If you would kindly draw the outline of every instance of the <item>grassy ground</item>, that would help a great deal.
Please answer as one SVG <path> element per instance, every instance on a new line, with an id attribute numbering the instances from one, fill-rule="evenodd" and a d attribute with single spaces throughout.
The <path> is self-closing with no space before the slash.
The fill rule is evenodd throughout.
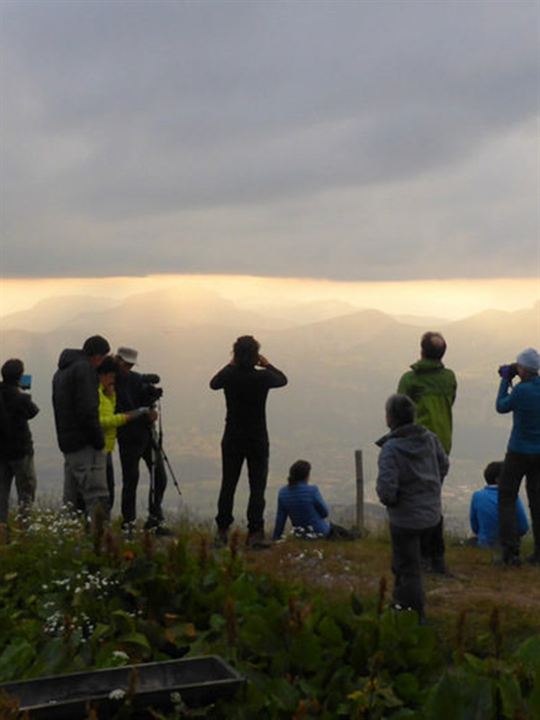
<path id="1" fill-rule="evenodd" d="M 493 565 L 493 552 L 465 546 L 451 539 L 447 543 L 447 560 L 450 576 L 428 575 L 424 577 L 428 621 L 440 630 L 441 636 L 451 643 L 459 633 L 468 649 L 481 653 L 490 638 L 489 625 L 494 609 L 498 610 L 504 645 L 510 650 L 524 639 L 540 631 L 540 567 L 525 564 L 519 568 L 507 568 Z M 273 546 L 271 550 L 246 553 L 250 566 L 277 578 L 293 582 L 336 599 L 343 598 L 353 592 L 362 598 L 373 598 L 377 596 L 381 578 L 386 578 L 390 593 L 392 585 L 389 539 L 379 535 L 352 542 L 307 541 L 291 539 Z"/>

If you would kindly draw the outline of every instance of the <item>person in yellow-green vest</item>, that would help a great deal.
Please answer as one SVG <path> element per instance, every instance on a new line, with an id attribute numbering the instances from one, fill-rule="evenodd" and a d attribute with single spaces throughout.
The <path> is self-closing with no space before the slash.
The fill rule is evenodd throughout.
<path id="1" fill-rule="evenodd" d="M 99 421 L 103 431 L 105 441 L 107 485 L 109 493 L 110 509 L 111 511 L 114 503 L 114 472 L 112 458 L 112 453 L 116 444 L 117 428 L 118 428 L 148 412 L 150 408 L 141 408 L 121 413 L 116 413 L 116 403 L 115 382 L 117 370 L 117 365 L 112 357 L 106 357 L 97 370 L 99 381 L 98 393 L 99 397 Z"/>
<path id="2" fill-rule="evenodd" d="M 447 346 L 444 337 L 438 332 L 425 332 L 421 339 L 421 358 L 411 366 L 411 370 L 403 374 L 399 382 L 397 393 L 406 395 L 415 403 L 417 416 L 416 422 L 436 434 L 445 452 L 449 455 L 452 443 L 452 407 L 456 398 L 457 384 L 456 377 L 453 371 L 445 367 L 442 362 Z M 443 532 L 443 517 L 440 523 L 422 539 L 422 556 L 423 566 L 426 571 L 442 574 L 447 573 Z"/>

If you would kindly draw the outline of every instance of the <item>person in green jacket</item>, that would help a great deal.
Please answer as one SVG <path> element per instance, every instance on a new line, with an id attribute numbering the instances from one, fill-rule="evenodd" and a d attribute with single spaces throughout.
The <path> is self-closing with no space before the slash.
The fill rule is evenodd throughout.
<path id="1" fill-rule="evenodd" d="M 104 448 L 107 458 L 106 471 L 110 505 L 111 511 L 114 503 L 114 472 L 112 460 L 112 453 L 115 447 L 118 428 L 148 412 L 149 408 L 142 408 L 127 412 L 117 413 L 116 408 L 115 380 L 118 368 L 113 358 L 107 357 L 97 369 L 99 381 L 98 393 L 99 401 L 99 421 L 104 433 L 105 446 Z"/>
<path id="2" fill-rule="evenodd" d="M 417 412 L 417 423 L 427 428 L 436 434 L 448 456 L 452 443 L 452 407 L 456 398 L 457 384 L 456 377 L 453 371 L 445 367 L 442 360 L 447 348 L 446 342 L 441 333 L 432 331 L 424 333 L 421 339 L 421 359 L 411 365 L 411 370 L 403 374 L 399 382 L 397 393 L 406 395 L 415 403 Z M 425 570 L 446 575 L 447 571 L 444 555 L 443 518 L 438 525 L 423 541 L 422 552 Z"/>

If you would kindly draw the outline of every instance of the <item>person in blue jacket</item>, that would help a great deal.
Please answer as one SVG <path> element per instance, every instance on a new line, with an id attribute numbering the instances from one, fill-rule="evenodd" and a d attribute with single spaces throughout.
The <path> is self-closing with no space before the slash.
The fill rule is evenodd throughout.
<path id="1" fill-rule="evenodd" d="M 287 519 L 290 518 L 293 529 L 302 528 L 305 532 L 327 538 L 331 532 L 331 523 L 327 520 L 329 513 L 328 507 L 323 498 L 317 486 L 309 484 L 309 478 L 311 470 L 311 464 L 305 460 L 297 460 L 290 468 L 288 478 L 288 484 L 280 489 L 278 496 L 278 502 L 277 513 L 273 535 L 273 540 L 277 540 L 282 536 Z"/>
<path id="2" fill-rule="evenodd" d="M 467 544 L 483 547 L 495 547 L 499 542 L 499 493 L 498 482 L 502 469 L 503 463 L 495 461 L 489 463 L 484 470 L 484 478 L 487 484 L 484 488 L 473 493 L 470 506 L 470 523 L 474 536 Z M 525 510 L 520 498 L 518 497 L 515 505 L 517 517 L 518 532 L 521 537 L 528 532 L 529 526 Z"/>
<path id="3" fill-rule="evenodd" d="M 504 365 L 499 368 L 499 374 L 501 378 L 496 404 L 497 413 L 513 413 L 513 423 L 499 483 L 499 518 L 503 565 L 520 566 L 520 541 L 515 510 L 515 505 L 522 479 L 526 477 L 526 486 L 534 539 L 534 552 L 527 560 L 533 564 L 540 565 L 540 378 L 538 373 L 540 368 L 540 356 L 534 348 L 528 348 L 518 355 L 515 364 Z M 512 379 L 517 376 L 521 379 L 518 385 L 512 388 Z"/>

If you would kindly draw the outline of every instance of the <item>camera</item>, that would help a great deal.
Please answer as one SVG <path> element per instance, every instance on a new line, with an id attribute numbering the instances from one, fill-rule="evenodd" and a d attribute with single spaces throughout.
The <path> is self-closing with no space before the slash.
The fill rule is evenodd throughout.
<path id="1" fill-rule="evenodd" d="M 160 376 L 156 374 L 147 373 L 145 374 L 141 374 L 142 388 L 144 401 L 144 405 L 151 406 L 155 404 L 163 395 L 163 390 L 161 387 L 157 387 L 157 384 L 160 383 Z"/>
<path id="2" fill-rule="evenodd" d="M 499 375 L 504 378 L 510 381 L 517 376 L 518 372 L 517 367 L 517 363 L 511 363 L 509 364 L 501 365 L 498 370 Z"/>

